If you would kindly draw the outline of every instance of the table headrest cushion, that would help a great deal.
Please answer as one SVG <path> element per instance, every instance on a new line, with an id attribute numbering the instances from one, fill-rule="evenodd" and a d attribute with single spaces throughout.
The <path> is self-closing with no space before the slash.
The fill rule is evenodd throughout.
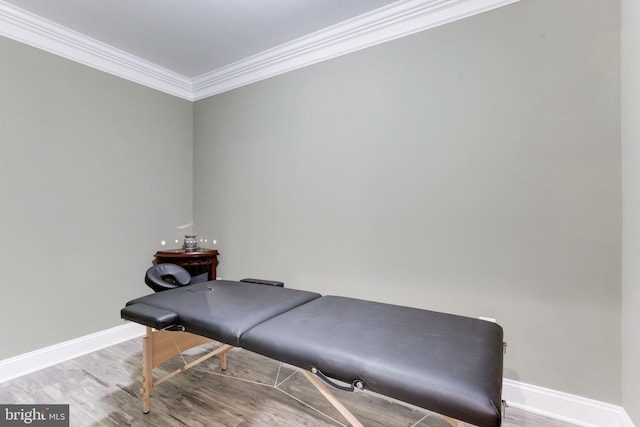
<path id="1" fill-rule="evenodd" d="M 191 276 L 188 271 L 187 271 L 179 265 L 167 263 L 161 263 L 151 267 L 146 271 L 145 278 L 145 283 L 156 292 L 187 285 L 191 283 Z"/>

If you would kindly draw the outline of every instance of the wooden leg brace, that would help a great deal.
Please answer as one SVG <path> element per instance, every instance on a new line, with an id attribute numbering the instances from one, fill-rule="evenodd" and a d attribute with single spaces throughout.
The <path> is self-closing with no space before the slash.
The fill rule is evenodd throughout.
<path id="1" fill-rule="evenodd" d="M 221 360 L 221 369 L 225 371 L 227 367 L 226 358 L 226 353 L 234 347 L 226 344 L 221 344 L 216 349 L 192 362 L 181 367 L 154 382 L 153 379 L 153 369 L 166 361 L 183 352 L 191 348 L 204 344 L 214 342 L 214 340 L 186 332 L 158 330 L 147 327 L 147 332 L 143 342 L 143 374 L 140 380 L 143 385 L 140 391 L 143 395 L 143 411 L 145 414 L 150 412 L 150 394 L 152 389 L 163 382 L 192 367 L 214 356 L 219 356 Z"/>
<path id="2" fill-rule="evenodd" d="M 453 427 L 465 427 L 466 425 L 467 424 L 463 422 L 456 419 L 451 418 L 446 416 L 441 416 Z"/>
<path id="3" fill-rule="evenodd" d="M 301 370 L 305 376 L 316 388 L 340 413 L 348 421 L 352 427 L 363 427 L 363 424 L 350 412 L 326 386 L 318 377 L 311 372 L 306 370 Z M 445 416 L 441 416 L 453 427 L 466 427 L 464 422 Z"/>
<path id="4" fill-rule="evenodd" d="M 316 388 L 343 416 L 353 427 L 363 427 L 363 425 L 331 392 L 321 380 L 312 373 L 306 370 L 301 370 L 305 376 Z"/>

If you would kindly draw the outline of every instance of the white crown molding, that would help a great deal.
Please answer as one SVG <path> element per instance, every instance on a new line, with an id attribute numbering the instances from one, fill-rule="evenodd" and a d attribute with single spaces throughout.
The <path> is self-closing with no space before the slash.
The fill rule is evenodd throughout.
<path id="1" fill-rule="evenodd" d="M 166 93 L 193 101 L 193 90 L 191 80 L 179 74 L 161 67 L 79 33 L 30 13 L 4 1 L 0 0 L 0 35 L 32 46 L 71 60 Z"/>
<path id="2" fill-rule="evenodd" d="M 33 14 L 0 0 L 0 35 L 35 47 L 74 61 L 181 98 L 194 101 L 293 70 L 451 22 L 522 0 L 401 0 L 384 7 L 343 22 L 197 77 L 192 80 L 187 77 L 161 67 Z"/>
<path id="3" fill-rule="evenodd" d="M 306 66 L 409 35 L 516 2 L 521 0 L 402 0 L 308 35 L 194 78 L 194 101 Z"/>

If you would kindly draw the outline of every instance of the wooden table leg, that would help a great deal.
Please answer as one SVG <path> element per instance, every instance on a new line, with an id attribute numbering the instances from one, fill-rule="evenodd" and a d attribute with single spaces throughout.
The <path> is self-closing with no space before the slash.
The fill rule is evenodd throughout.
<path id="1" fill-rule="evenodd" d="M 143 413 L 148 414 L 150 411 L 150 395 L 153 384 L 153 341 L 153 331 L 151 327 L 147 327 L 146 335 L 143 340 L 143 374 L 141 378 L 142 385 L 141 392 L 143 395 Z"/>
<path id="2" fill-rule="evenodd" d="M 466 425 L 467 424 L 463 422 L 453 418 L 445 416 L 442 416 L 451 426 L 456 427 L 465 427 Z"/>

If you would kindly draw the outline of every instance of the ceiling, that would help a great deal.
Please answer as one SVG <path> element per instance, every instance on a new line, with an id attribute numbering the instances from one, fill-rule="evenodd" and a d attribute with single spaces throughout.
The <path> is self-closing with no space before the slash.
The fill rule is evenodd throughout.
<path id="1" fill-rule="evenodd" d="M 8 0 L 7 2 L 42 17 L 187 77 L 193 78 L 226 65 L 394 2 L 396 0 L 53 0 Z"/>
<path id="2" fill-rule="evenodd" d="M 294 69 L 512 3 L 518 0 L 152 0 L 0 0 L 0 34 L 70 59 L 190 100 L 195 100 Z"/>

